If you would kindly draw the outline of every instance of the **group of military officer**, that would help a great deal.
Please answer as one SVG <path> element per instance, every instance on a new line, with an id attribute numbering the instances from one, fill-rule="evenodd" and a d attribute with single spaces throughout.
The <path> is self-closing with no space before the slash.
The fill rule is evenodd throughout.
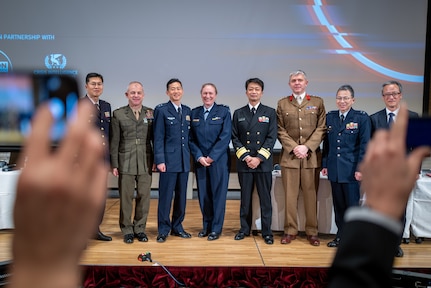
<path id="1" fill-rule="evenodd" d="M 305 71 L 297 70 L 289 74 L 289 85 L 293 93 L 279 100 L 276 109 L 263 105 L 261 99 L 264 89 L 264 82 L 258 78 L 247 79 L 245 86 L 248 104 L 234 111 L 232 120 L 228 106 L 216 104 L 217 88 L 213 83 L 205 83 L 201 89 L 202 105 L 192 110 L 180 102 L 184 93 L 180 79 L 170 79 L 166 86 L 169 101 L 159 105 L 153 110 L 142 105 L 144 92 L 142 84 L 135 81 L 130 83 L 126 94 L 128 105 L 115 110 L 112 116 L 110 104 L 99 98 L 103 91 L 103 77 L 96 73 L 88 74 L 86 80 L 87 99 L 93 102 L 96 108 L 92 119 L 100 129 L 106 147 L 110 146 L 105 160 L 111 161 L 112 173 L 119 178 L 120 208 L 120 226 L 126 243 L 132 243 L 135 237 L 140 241 L 148 241 L 145 229 L 149 206 L 151 175 L 152 171 L 160 171 L 158 211 L 158 242 L 165 242 L 169 234 L 185 238 L 192 237 L 182 226 L 185 214 L 188 174 L 192 157 L 195 169 L 200 207 L 203 217 L 202 228 L 197 237 L 206 237 L 210 241 L 218 239 L 222 232 L 230 165 L 229 144 L 231 140 L 237 159 L 238 177 L 241 189 L 240 228 L 234 239 L 241 240 L 250 235 L 252 217 L 251 200 L 255 187 L 259 196 L 262 219 L 262 236 L 266 245 L 275 243 L 271 229 L 272 208 L 271 195 L 274 144 L 278 138 L 282 146 L 280 162 L 283 187 L 286 194 L 284 232 L 280 244 L 287 244 L 296 239 L 298 232 L 297 214 L 298 196 L 302 191 L 306 218 L 305 229 L 307 241 L 314 246 L 319 246 L 317 212 L 317 195 L 320 173 L 328 177 L 331 184 L 336 223 L 338 231 L 334 240 L 327 243 L 328 247 L 338 247 L 341 240 L 344 214 L 348 207 L 359 205 L 361 174 L 358 170 L 358 165 L 364 156 L 366 145 L 374 131 L 381 128 L 387 129 L 396 118 L 402 97 L 402 85 L 396 81 L 390 81 L 383 84 L 382 95 L 386 108 L 370 116 L 366 112 L 354 110 L 352 106 L 355 101 L 353 88 L 349 85 L 340 86 L 336 94 L 337 110 L 326 113 L 322 98 L 306 94 L 308 80 Z M 98 230 L 97 236 L 99 240 L 112 240 Z M 133 223 L 131 219 L 133 197 L 136 201 Z M 170 212 L 172 199 L 174 203 L 171 219 Z M 403 256 L 400 247 L 397 256 Z M 323 140 L 323 155 L 320 149 Z M 410 112 L 413 117 L 418 113 Z"/>

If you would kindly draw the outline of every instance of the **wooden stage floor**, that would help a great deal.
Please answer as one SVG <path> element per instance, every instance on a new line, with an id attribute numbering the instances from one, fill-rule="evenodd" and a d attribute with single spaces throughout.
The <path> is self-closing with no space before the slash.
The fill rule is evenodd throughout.
<path id="1" fill-rule="evenodd" d="M 144 243 L 136 241 L 132 244 L 125 244 L 118 225 L 119 205 L 119 198 L 109 198 L 107 201 L 105 215 L 101 228 L 104 233 L 113 237 L 113 242 L 90 240 L 84 254 L 81 264 L 86 265 L 134 265 L 158 265 L 154 262 L 167 266 L 236 266 L 261 267 L 329 267 L 336 249 L 326 247 L 327 242 L 333 239 L 334 235 L 320 235 L 322 244 L 318 247 L 310 246 L 303 235 L 288 245 L 280 245 L 280 239 L 282 232 L 274 232 L 275 240 L 274 245 L 266 245 L 260 235 L 247 237 L 241 241 L 234 241 L 234 236 L 239 228 L 239 200 L 227 200 L 227 205 L 224 229 L 221 238 L 215 241 L 208 241 L 204 238 L 198 238 L 197 234 L 201 228 L 201 215 L 197 199 L 188 200 L 185 220 L 183 224 L 185 230 L 192 234 L 192 239 L 183 239 L 169 235 L 165 243 L 156 243 L 157 229 L 157 199 L 152 199 L 146 232 L 150 242 Z M 395 268 L 431 268 L 431 242 L 428 238 L 421 244 L 416 244 L 413 238 L 410 244 L 401 245 L 405 254 L 403 258 L 396 258 L 394 264 Z M 0 261 L 11 260 L 11 242 L 13 230 L 0 230 Z M 151 252 L 153 263 L 147 262 L 138 262 L 137 257 L 139 253 Z M 364 235 L 364 242 L 369 237 L 374 235 Z"/>

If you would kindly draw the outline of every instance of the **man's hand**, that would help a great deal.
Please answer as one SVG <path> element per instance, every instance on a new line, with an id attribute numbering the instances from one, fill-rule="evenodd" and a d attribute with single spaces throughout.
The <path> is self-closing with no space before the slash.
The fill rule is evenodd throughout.
<path id="1" fill-rule="evenodd" d="M 297 145 L 293 150 L 294 155 L 298 158 L 301 159 L 306 158 L 308 156 L 308 152 L 309 150 L 307 146 L 303 145 Z"/>
<path id="2" fill-rule="evenodd" d="M 67 134 L 57 149 L 52 152 L 50 137 L 50 131 L 53 121 L 49 108 L 45 105 L 37 111 L 32 126 L 32 130 L 22 153 L 21 165 L 25 163 L 17 184 L 16 198 L 14 210 L 14 220 L 15 228 L 13 240 L 13 277 L 11 287 L 60 287 L 68 283 L 77 283 L 79 279 L 78 263 L 83 250 L 87 244 L 87 240 L 93 237 L 97 227 L 99 217 L 106 192 L 106 180 L 108 167 L 104 165 L 103 156 L 104 152 L 100 137 L 88 121 L 88 115 L 92 112 L 93 106 L 83 102 L 79 104 L 77 117 L 68 126 Z"/>

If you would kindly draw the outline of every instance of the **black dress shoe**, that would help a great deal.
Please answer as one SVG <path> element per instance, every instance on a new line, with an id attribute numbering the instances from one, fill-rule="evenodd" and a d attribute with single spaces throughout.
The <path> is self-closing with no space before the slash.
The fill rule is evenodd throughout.
<path id="1" fill-rule="evenodd" d="M 124 238 L 123 241 L 128 244 L 130 244 L 134 242 L 134 235 L 132 234 L 126 234 L 125 236 L 124 234 Z"/>
<path id="2" fill-rule="evenodd" d="M 185 231 L 176 232 L 172 231 L 171 234 L 171 235 L 176 236 L 183 238 L 191 238 L 191 234 Z"/>
<path id="3" fill-rule="evenodd" d="M 204 230 L 202 230 L 198 233 L 198 237 L 201 238 L 205 237 L 209 235 L 209 232 Z"/>
<path id="4" fill-rule="evenodd" d="M 105 241 L 112 241 L 112 237 L 105 235 L 100 231 L 99 231 L 96 236 L 96 240 Z"/>
<path id="5" fill-rule="evenodd" d="M 239 232 L 235 235 L 234 240 L 242 240 L 246 237 L 244 236 L 249 236 L 249 234 L 246 234 L 242 232 Z"/>
<path id="6" fill-rule="evenodd" d="M 267 236 L 263 236 L 264 242 L 269 245 L 272 245 L 274 242 L 273 235 L 265 235 Z"/>
<path id="7" fill-rule="evenodd" d="M 210 241 L 211 241 L 219 239 L 220 234 L 219 234 L 215 232 L 211 232 L 208 236 L 207 240 Z"/>
<path id="8" fill-rule="evenodd" d="M 340 238 L 336 237 L 338 238 L 336 238 L 333 240 L 327 243 L 327 247 L 331 247 L 334 248 L 339 246 Z"/>
<path id="9" fill-rule="evenodd" d="M 140 232 L 135 235 L 138 240 L 138 241 L 143 242 L 148 242 L 148 238 L 146 234 L 144 232 Z"/>
<path id="10" fill-rule="evenodd" d="M 159 234 L 157 237 L 157 242 L 162 243 L 166 241 L 167 235 L 163 234 Z"/>
<path id="11" fill-rule="evenodd" d="M 404 255 L 404 253 L 401 247 L 399 246 L 398 245 L 397 251 L 395 257 L 403 257 Z"/>

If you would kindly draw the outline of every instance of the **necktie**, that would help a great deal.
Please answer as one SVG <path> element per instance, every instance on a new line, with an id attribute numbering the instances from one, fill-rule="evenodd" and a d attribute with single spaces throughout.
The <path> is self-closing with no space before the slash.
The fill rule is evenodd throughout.
<path id="1" fill-rule="evenodd" d="M 100 111 L 100 105 L 97 103 L 94 104 L 97 110 Z"/>
<path id="2" fill-rule="evenodd" d="M 344 114 L 341 114 L 340 117 L 340 123 L 343 123 L 344 119 L 345 119 Z"/>
<path id="3" fill-rule="evenodd" d="M 139 120 L 139 113 L 140 115 L 139 111 L 135 110 L 137 111 L 134 111 L 135 116 L 136 120 Z"/>
<path id="4" fill-rule="evenodd" d="M 253 115 L 254 115 L 256 111 L 255 107 L 252 107 L 251 112 L 253 117 Z"/>
<path id="5" fill-rule="evenodd" d="M 395 114 L 391 112 L 387 115 L 389 115 L 388 124 L 389 127 L 391 127 L 392 123 L 393 125 L 394 119 Z"/>
<path id="6" fill-rule="evenodd" d="M 177 111 L 178 111 L 179 118 L 181 119 L 182 117 L 182 111 L 180 106 L 179 106 Z"/>
<path id="7" fill-rule="evenodd" d="M 205 110 L 204 115 L 204 119 L 206 120 L 209 113 L 209 110 Z"/>
<path id="8" fill-rule="evenodd" d="M 302 102 L 302 97 L 300 96 L 297 97 L 297 101 L 300 105 Z"/>

